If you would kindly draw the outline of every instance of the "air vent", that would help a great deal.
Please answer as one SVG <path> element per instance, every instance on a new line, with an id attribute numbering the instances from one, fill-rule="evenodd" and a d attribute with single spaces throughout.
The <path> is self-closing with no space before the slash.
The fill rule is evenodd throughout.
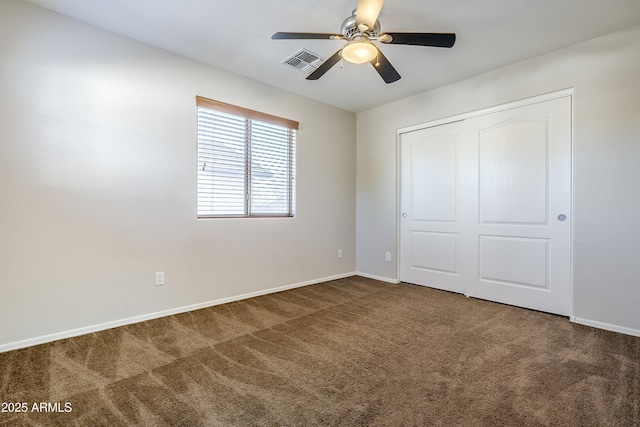
<path id="1" fill-rule="evenodd" d="M 307 74 L 311 73 L 315 70 L 324 62 L 324 58 L 322 58 L 318 55 L 312 52 L 305 49 L 301 49 L 281 62 L 282 63 L 293 67 Z"/>

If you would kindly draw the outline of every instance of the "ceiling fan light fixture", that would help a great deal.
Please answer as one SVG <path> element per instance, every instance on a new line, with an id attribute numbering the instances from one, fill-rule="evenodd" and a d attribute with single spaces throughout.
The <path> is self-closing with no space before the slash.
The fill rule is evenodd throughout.
<path id="1" fill-rule="evenodd" d="M 347 44 L 342 50 L 342 57 L 348 61 L 356 64 L 360 64 L 372 61 L 377 55 L 378 50 L 374 44 L 366 37 L 357 37 Z"/>

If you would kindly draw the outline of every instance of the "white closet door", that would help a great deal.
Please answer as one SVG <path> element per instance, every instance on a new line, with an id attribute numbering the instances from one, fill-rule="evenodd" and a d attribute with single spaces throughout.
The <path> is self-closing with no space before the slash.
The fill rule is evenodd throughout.
<path id="1" fill-rule="evenodd" d="M 462 146 L 462 121 L 402 134 L 400 138 L 401 164 L 401 241 L 400 276 L 402 281 L 461 293 L 465 292 L 460 270 L 462 262 L 460 258 L 462 246 L 460 232 L 462 224 L 462 169 L 460 163 L 460 157 Z"/>
<path id="2" fill-rule="evenodd" d="M 465 227 L 465 285 L 467 295 L 488 300 L 569 316 L 571 307 L 571 104 L 569 96 L 468 119 L 465 123 Z"/>

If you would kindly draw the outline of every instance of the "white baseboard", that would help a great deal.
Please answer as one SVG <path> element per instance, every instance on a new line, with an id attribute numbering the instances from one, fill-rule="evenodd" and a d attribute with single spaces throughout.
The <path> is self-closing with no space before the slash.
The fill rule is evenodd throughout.
<path id="1" fill-rule="evenodd" d="M 344 278 L 356 275 L 389 283 L 396 284 L 401 282 L 397 279 L 393 279 L 360 272 L 351 272 L 343 274 L 311 280 L 263 290 L 190 305 L 103 323 L 70 330 L 0 345 L 0 353 L 19 349 L 73 337 L 154 319 L 196 310 L 222 304 L 292 289 Z M 571 316 L 570 321 L 575 323 L 633 336 L 640 337 L 640 330 Z"/>
<path id="2" fill-rule="evenodd" d="M 378 276 L 360 272 L 355 272 L 356 275 L 368 278 L 377 280 L 394 284 L 397 284 L 401 282 L 397 279 L 394 279 Z"/>
<path id="3" fill-rule="evenodd" d="M 222 304 L 287 290 L 358 275 L 354 272 L 342 274 L 278 287 L 200 303 L 127 318 L 70 330 L 0 345 L 0 353 L 33 346 L 63 339 L 70 338 L 91 333 L 145 321 L 196 310 Z"/>
<path id="4" fill-rule="evenodd" d="M 633 336 L 640 337 L 640 330 L 601 322 L 571 316 L 569 321 L 579 324 L 594 327 L 600 329 L 611 331 L 619 333 Z"/>

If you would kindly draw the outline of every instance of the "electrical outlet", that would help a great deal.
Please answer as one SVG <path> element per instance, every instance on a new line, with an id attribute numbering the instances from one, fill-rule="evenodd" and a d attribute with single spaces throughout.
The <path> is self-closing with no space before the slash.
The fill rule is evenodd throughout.
<path id="1" fill-rule="evenodd" d="M 342 258 L 343 256 L 343 251 L 342 249 L 338 249 L 338 258 Z"/>
<path id="2" fill-rule="evenodd" d="M 385 260 L 388 262 L 392 261 L 391 260 L 391 252 L 386 252 L 385 255 Z"/>
<path id="3" fill-rule="evenodd" d="M 165 284 L 164 280 L 165 280 L 164 276 L 164 272 L 156 272 L 155 275 L 155 285 L 158 286 L 163 285 Z"/>

